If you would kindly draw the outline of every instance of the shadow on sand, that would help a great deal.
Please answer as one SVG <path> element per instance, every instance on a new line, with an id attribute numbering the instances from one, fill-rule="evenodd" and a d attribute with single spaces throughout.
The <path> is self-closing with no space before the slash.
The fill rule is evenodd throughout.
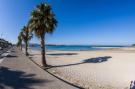
<path id="1" fill-rule="evenodd" d="M 79 63 L 70 64 L 64 65 L 53 66 L 49 65 L 49 68 L 46 69 L 49 69 L 55 67 L 64 67 L 77 65 L 87 63 L 100 63 L 108 61 L 108 59 L 113 58 L 110 56 L 105 56 L 103 57 L 98 57 L 94 58 L 86 59 Z"/>
<path id="2" fill-rule="evenodd" d="M 0 67 L 0 89 L 7 89 L 7 87 L 9 87 L 13 89 L 34 89 L 30 86 L 34 85 L 35 86 L 40 86 L 45 82 L 46 83 L 51 81 L 41 79 L 37 79 L 33 77 L 37 75 L 33 74 L 26 74 L 26 73 L 21 71 L 17 71 L 10 69 L 6 67 Z"/>
<path id="3" fill-rule="evenodd" d="M 77 55 L 77 53 L 56 53 L 52 54 L 46 54 L 49 55 L 54 56 L 58 56 L 71 55 Z"/>

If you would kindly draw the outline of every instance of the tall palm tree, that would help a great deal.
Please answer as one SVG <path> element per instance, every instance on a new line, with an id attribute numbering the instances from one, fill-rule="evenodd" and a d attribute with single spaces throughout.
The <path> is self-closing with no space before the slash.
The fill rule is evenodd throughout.
<path id="1" fill-rule="evenodd" d="M 25 53 L 27 57 L 28 55 L 28 43 L 30 39 L 31 41 L 32 35 L 30 32 L 28 27 L 24 26 L 22 30 L 22 40 L 24 41 L 25 45 Z"/>
<path id="2" fill-rule="evenodd" d="M 57 27 L 57 19 L 56 21 L 55 16 L 53 12 L 52 13 L 52 9 L 50 5 L 46 3 L 41 3 L 40 5 L 36 5 L 38 6 L 33 10 L 31 14 L 31 18 L 29 22 L 29 25 L 32 31 L 34 31 L 34 32 L 39 39 L 40 39 L 41 45 L 42 62 L 42 64 L 45 68 L 47 66 L 45 52 L 45 39 L 44 41 L 46 33 L 53 33 L 53 30 L 54 32 L 56 25 Z"/>
<path id="3" fill-rule="evenodd" d="M 20 32 L 18 38 L 17 46 L 20 46 L 22 51 L 22 32 Z"/>

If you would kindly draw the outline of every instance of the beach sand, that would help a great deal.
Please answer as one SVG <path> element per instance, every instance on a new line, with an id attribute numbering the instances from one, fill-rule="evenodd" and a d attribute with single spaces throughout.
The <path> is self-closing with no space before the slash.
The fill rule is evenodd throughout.
<path id="1" fill-rule="evenodd" d="M 47 51 L 47 63 L 50 65 L 56 66 L 47 70 L 52 72 L 58 76 L 77 85 L 82 86 L 87 89 L 129 89 L 131 81 L 134 80 L 135 80 L 135 48 L 122 48 L 118 49 L 114 49 L 95 51 L 58 51 L 50 50 L 52 51 Z M 30 53 L 33 54 L 32 59 L 33 60 L 39 64 L 41 65 L 41 58 L 40 51 L 30 50 Z"/>

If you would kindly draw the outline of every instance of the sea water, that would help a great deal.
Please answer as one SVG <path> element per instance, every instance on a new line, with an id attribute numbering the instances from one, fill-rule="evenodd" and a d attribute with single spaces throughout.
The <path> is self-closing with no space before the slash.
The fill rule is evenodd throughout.
<path id="1" fill-rule="evenodd" d="M 56 50 L 69 51 L 82 51 L 95 50 L 101 50 L 113 48 L 117 48 L 126 47 L 124 46 L 97 46 L 83 45 L 47 45 L 46 48 L 46 50 Z M 33 45 L 35 46 L 31 46 L 29 47 L 35 50 L 40 50 L 40 48 L 41 50 L 40 45 Z"/>

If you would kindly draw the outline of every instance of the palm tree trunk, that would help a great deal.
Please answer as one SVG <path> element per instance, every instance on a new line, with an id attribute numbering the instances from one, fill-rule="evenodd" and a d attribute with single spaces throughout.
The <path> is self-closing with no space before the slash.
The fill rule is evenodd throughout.
<path id="1" fill-rule="evenodd" d="M 22 50 L 22 41 L 21 43 L 21 52 Z"/>
<path id="2" fill-rule="evenodd" d="M 28 42 L 26 40 L 25 45 L 26 45 L 25 48 L 25 53 L 27 57 L 28 55 Z"/>
<path id="3" fill-rule="evenodd" d="M 45 35 L 41 36 L 41 50 L 42 60 L 42 64 L 45 68 L 47 66 L 46 59 L 46 57 L 45 52 L 46 54 L 45 49 L 45 45 L 44 36 Z"/>

